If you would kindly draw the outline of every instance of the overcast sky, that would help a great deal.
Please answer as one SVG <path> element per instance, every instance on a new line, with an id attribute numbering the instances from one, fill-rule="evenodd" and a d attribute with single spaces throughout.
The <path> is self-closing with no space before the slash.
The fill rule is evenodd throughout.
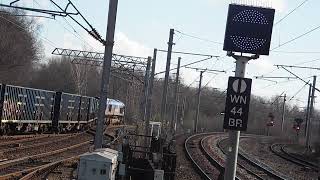
<path id="1" fill-rule="evenodd" d="M 119 54 L 141 56 L 152 56 L 153 48 L 166 49 L 170 27 L 187 34 L 206 39 L 211 41 L 203 41 L 177 33 L 174 37 L 174 51 L 181 51 L 217 55 L 222 57 L 218 59 L 214 59 L 195 65 L 194 67 L 228 70 L 226 74 L 221 73 L 213 79 L 214 75 L 205 73 L 203 82 L 209 86 L 225 90 L 227 85 L 227 77 L 233 75 L 234 65 L 234 59 L 225 56 L 221 43 L 223 42 L 228 5 L 231 1 L 223 0 L 119 0 L 114 52 Z M 271 52 L 269 56 L 263 56 L 257 60 L 249 62 L 246 77 L 250 78 L 261 75 L 286 77 L 292 75 L 281 69 L 277 69 L 273 64 L 285 64 L 318 67 L 320 60 L 320 51 L 318 43 L 320 36 L 320 29 L 314 31 Z M 56 20 L 44 19 L 37 19 L 42 26 L 40 36 L 49 39 L 51 43 L 41 38 L 48 57 L 55 46 L 74 49 L 83 49 L 103 52 L 103 47 L 67 17 L 68 24 L 63 17 L 56 17 Z M 273 32 L 272 49 L 315 28 L 320 25 L 318 21 L 320 13 L 320 1 L 309 0 L 282 21 L 275 25 Z M 73 0 L 74 3 L 83 14 L 104 38 L 106 32 L 108 0 Z M 290 98 L 294 95 L 306 84 L 301 81 L 282 79 L 277 83 L 269 81 L 253 79 L 253 94 L 266 97 L 270 97 L 285 92 Z M 275 23 L 281 19 L 305 0 L 256 0 L 255 3 L 259 2 L 271 6 L 276 9 Z M 49 0 L 22 0 L 17 4 L 37 8 L 44 8 L 55 9 Z M 193 82 L 192 86 L 197 86 L 199 73 L 194 70 L 182 69 L 182 75 L 185 83 L 189 85 Z M 306 85 L 290 102 L 301 107 L 305 106 L 307 98 L 308 89 Z M 311 80 L 311 76 L 320 74 L 317 70 L 295 69 L 288 69 L 300 76 L 307 81 Z M 156 71 L 161 71 L 165 69 L 166 54 L 159 53 Z M 193 56 L 182 56 L 182 65 L 204 58 Z M 172 55 L 172 66 L 176 65 L 178 55 Z M 62 5 L 66 4 L 66 0 L 55 0 Z M 1 0 L 2 3 L 9 4 L 9 0 Z M 311 53 L 295 53 L 297 52 L 313 52 Z M 320 107 L 319 102 L 316 107 Z"/>

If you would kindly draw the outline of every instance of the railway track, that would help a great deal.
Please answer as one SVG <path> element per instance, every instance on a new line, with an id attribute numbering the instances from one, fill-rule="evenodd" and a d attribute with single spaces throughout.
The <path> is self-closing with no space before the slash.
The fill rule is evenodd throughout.
<path id="1" fill-rule="evenodd" d="M 6 157 L 8 160 L 0 163 L 0 179 L 10 179 L 13 177 L 18 177 L 22 175 L 52 162 L 53 162 L 69 158 L 75 155 L 79 155 L 86 152 L 90 150 L 90 143 L 93 138 L 92 134 L 84 133 L 75 134 L 66 136 L 53 136 L 59 138 L 50 142 L 49 142 L 37 141 L 41 138 L 34 140 L 40 143 L 39 144 L 35 144 L 33 149 L 32 146 L 18 147 L 10 152 L 3 153 L 2 156 Z"/>
<path id="2" fill-rule="evenodd" d="M 72 166 L 75 166 L 79 160 L 79 157 L 77 156 L 59 161 L 54 162 L 43 166 L 36 170 L 22 177 L 20 180 L 33 180 L 52 179 L 74 179 L 73 173 L 74 169 Z M 68 168 L 72 168 L 71 173 L 70 172 L 66 172 L 64 171 Z M 54 174 L 50 174 L 50 172 L 54 172 Z"/>
<path id="3" fill-rule="evenodd" d="M 271 150 L 271 147 L 275 142 L 280 143 L 286 143 L 286 141 L 280 139 L 260 137 L 249 136 L 240 138 L 239 157 L 245 158 L 249 160 L 253 164 L 257 164 L 264 169 L 265 173 L 269 172 L 277 176 L 273 176 L 273 178 L 284 179 L 296 179 L 303 180 L 316 179 L 317 175 L 316 171 L 307 169 L 295 163 L 293 163 L 279 156 Z M 276 146 L 276 150 L 281 153 L 281 146 Z"/>
<path id="4" fill-rule="evenodd" d="M 7 136 L 5 135 L 0 137 L 0 141 L 1 143 L 14 141 L 15 140 L 19 140 L 31 138 L 37 137 L 40 135 L 32 134 L 30 135 L 21 135 Z"/>
<path id="5" fill-rule="evenodd" d="M 185 140 L 185 151 L 188 158 L 190 159 L 197 170 L 198 174 L 204 179 L 210 180 L 217 179 L 221 179 L 223 178 L 223 174 L 220 167 L 217 164 L 216 166 L 212 164 L 203 151 L 201 147 L 201 140 L 206 137 L 215 134 L 213 133 L 210 133 L 206 134 L 199 134 L 191 136 Z"/>
<path id="6" fill-rule="evenodd" d="M 31 167 L 28 172 L 20 173 L 22 172 L 17 172 L 16 175 L 22 177 L 20 176 L 24 176 L 20 179 L 24 180 L 47 179 L 48 177 L 55 176 L 59 176 L 58 179 L 61 179 L 64 174 L 66 174 L 66 164 L 71 165 L 69 164 L 74 165 L 78 162 L 79 156 L 80 155 L 84 153 L 89 151 L 89 149 L 92 149 L 91 142 L 92 144 L 92 140 L 83 143 L 77 144 L 78 147 L 70 147 L 63 152 L 65 155 L 57 153 L 59 154 L 50 155 L 46 157 L 45 156 L 43 160 L 47 163 L 36 168 Z M 120 128 L 124 126 L 118 126 L 120 127 L 115 126 L 117 127 L 108 127 L 105 131 L 105 136 L 109 141 L 108 145 L 115 144 L 113 143 L 118 142 L 120 137 L 114 137 L 114 129 Z M 93 130 L 89 130 L 88 134 L 94 135 L 95 132 Z M 71 179 L 70 173 L 68 178 L 66 179 Z M 49 174 L 53 171 L 56 172 L 53 174 Z M 6 175 L 6 177 L 10 176 L 11 175 Z M 56 158 L 56 156 L 59 156 L 59 158 Z M 75 170 L 74 169 L 73 166 L 71 169 Z M 62 157 L 61 159 L 60 157 L 61 155 Z M 2 179 L 1 177 L 0 175 L 0 179 Z M 80 149 L 80 151 L 77 150 Z M 1 169 L 0 172 L 1 174 Z"/>
<path id="7" fill-rule="evenodd" d="M 196 168 L 199 174 L 205 179 L 223 179 L 224 168 L 226 159 L 225 157 L 227 149 L 228 138 L 222 133 L 210 133 L 206 134 L 200 134 L 194 135 L 188 138 L 185 142 L 185 150 L 188 157 L 192 162 Z M 239 152 L 237 176 L 236 179 L 261 179 L 265 180 L 274 179 L 279 180 L 290 179 L 290 178 L 274 170 L 267 165 L 254 159 L 255 158 L 250 158 L 247 154 L 240 149 Z M 248 136 L 248 135 L 241 138 L 256 138 L 256 136 Z M 218 155 L 220 150 L 225 156 Z M 216 146 L 216 149 L 213 147 Z"/>
<path id="8" fill-rule="evenodd" d="M 51 138 L 61 137 L 64 136 L 68 136 L 68 134 L 61 134 L 57 135 L 42 135 L 32 136 L 28 136 L 24 138 L 16 138 L 18 139 L 13 138 L 10 140 L 12 138 L 0 142 L 0 151 L 1 151 L 5 150 L 9 148 L 13 148 L 21 146 L 25 146 L 33 144 L 37 142 L 38 141 L 45 141 L 50 139 Z"/>
<path id="9" fill-rule="evenodd" d="M 242 148 L 239 148 L 238 165 L 240 167 L 245 170 L 248 174 L 252 175 L 255 179 L 265 180 L 274 179 L 280 180 L 284 180 L 287 179 L 280 174 L 276 172 L 272 169 L 265 165 L 260 162 L 257 161 L 253 158 L 251 158 L 240 149 Z M 221 139 L 218 143 L 219 148 L 222 149 L 223 152 L 226 153 L 227 144 L 228 142 L 228 138 L 223 138 L 225 139 Z M 240 137 L 243 138 L 250 138 L 250 136 L 246 136 L 244 137 Z"/>
<path id="10" fill-rule="evenodd" d="M 6 150 L 0 152 L 0 158 L 8 160 L 16 159 L 21 158 L 27 155 L 30 156 L 47 152 L 54 151 L 60 149 L 77 144 L 78 142 L 85 141 L 89 141 L 92 139 L 92 135 L 85 133 L 79 133 L 81 134 L 76 134 L 65 136 L 52 137 L 48 138 L 41 139 L 41 141 L 33 141 L 33 144 L 31 143 L 24 146 L 20 146 L 15 148 L 10 148 Z"/>
<path id="11" fill-rule="evenodd" d="M 290 154 L 290 153 L 285 150 L 285 144 L 281 144 L 275 143 L 277 144 L 273 144 L 270 146 L 270 150 L 277 155 L 284 159 L 297 165 L 302 167 L 303 168 L 308 171 L 312 170 L 316 172 L 318 172 L 319 167 L 315 164 L 298 157 Z"/>

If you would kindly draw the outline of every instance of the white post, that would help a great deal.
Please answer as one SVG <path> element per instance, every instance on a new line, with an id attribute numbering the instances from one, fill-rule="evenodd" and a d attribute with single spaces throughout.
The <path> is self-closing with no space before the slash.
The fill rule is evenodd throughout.
<path id="1" fill-rule="evenodd" d="M 237 162 L 238 152 L 240 133 L 240 131 L 236 131 L 230 130 L 229 133 L 229 137 L 228 152 L 227 159 L 224 176 L 224 180 L 234 180 L 236 176 Z M 235 77 L 240 77 L 244 78 L 245 75 L 246 65 L 250 59 L 247 57 L 240 57 L 236 58 L 236 64 Z"/>

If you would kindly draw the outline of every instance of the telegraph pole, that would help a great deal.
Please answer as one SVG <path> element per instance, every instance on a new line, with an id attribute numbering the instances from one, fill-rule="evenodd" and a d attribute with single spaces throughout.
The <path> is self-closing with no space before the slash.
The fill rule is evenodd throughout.
<path id="1" fill-rule="evenodd" d="M 284 98 L 282 108 L 282 115 L 281 128 L 281 132 L 285 131 L 284 130 L 285 115 L 285 112 L 286 108 L 285 110 L 286 100 L 286 94 L 283 95 L 285 96 L 279 96 Z"/>
<path id="2" fill-rule="evenodd" d="M 148 57 L 147 65 L 144 79 L 144 90 L 143 88 L 144 94 L 142 104 L 141 108 L 143 109 L 141 111 L 142 121 L 146 121 L 147 112 L 148 104 L 147 105 L 149 90 L 149 81 L 150 71 L 151 61 L 151 57 Z"/>
<path id="3" fill-rule="evenodd" d="M 313 119 L 314 104 L 315 96 L 316 82 L 317 76 L 314 76 L 313 79 L 313 84 L 311 97 L 310 108 L 308 124 L 307 135 L 306 145 L 308 149 L 310 147 L 310 143 L 311 133 L 312 127 L 311 123 Z"/>
<path id="4" fill-rule="evenodd" d="M 171 128 L 171 132 L 174 132 L 175 134 L 177 123 L 177 114 L 179 101 L 179 97 L 178 93 L 179 89 L 179 81 L 180 67 L 181 57 L 178 58 L 178 63 L 177 68 L 176 77 L 174 97 L 174 104 L 172 116 Z"/>
<path id="5" fill-rule="evenodd" d="M 166 67 L 165 78 L 163 88 L 162 98 L 161 107 L 161 115 L 160 113 L 162 125 L 162 131 L 160 132 L 165 132 L 163 131 L 164 125 L 165 127 L 167 123 L 166 118 L 166 111 L 167 99 L 167 95 L 169 80 L 169 76 L 171 60 L 172 50 L 173 44 L 174 46 L 173 39 L 174 33 L 174 29 L 170 29 L 169 40 L 168 45 L 167 58 Z"/>
<path id="6" fill-rule="evenodd" d="M 104 125 L 105 119 L 105 113 L 107 98 L 108 89 L 110 76 L 111 69 L 112 55 L 114 43 L 114 36 L 116 21 L 118 2 L 118 0 L 110 0 L 109 2 L 108 21 L 106 37 L 105 48 L 103 67 L 101 85 L 101 90 L 100 94 L 99 107 L 97 124 L 95 137 L 94 142 L 94 149 L 97 149 L 102 148 L 103 138 Z"/>
<path id="7" fill-rule="evenodd" d="M 156 59 L 157 53 L 157 49 L 154 49 L 154 52 L 152 62 L 151 72 L 149 85 L 147 105 L 146 114 L 146 120 L 145 135 L 148 135 L 150 132 L 150 128 L 151 112 L 152 104 L 153 86 L 155 74 Z M 147 142 L 147 138 L 145 138 L 146 140 L 146 145 L 148 145 Z"/>
<path id="8" fill-rule="evenodd" d="M 309 124 L 310 107 L 310 103 L 312 90 L 312 87 L 309 83 L 309 91 L 307 104 L 306 117 L 305 122 L 306 120 L 305 131 L 305 138 L 307 138 L 307 131 Z"/>
<path id="9" fill-rule="evenodd" d="M 198 90 L 197 97 L 197 104 L 196 115 L 194 123 L 194 131 L 195 135 L 197 133 L 198 125 L 199 116 L 200 106 L 200 100 L 201 92 L 202 80 L 204 71 L 201 71 L 200 74 L 200 78 Z"/>

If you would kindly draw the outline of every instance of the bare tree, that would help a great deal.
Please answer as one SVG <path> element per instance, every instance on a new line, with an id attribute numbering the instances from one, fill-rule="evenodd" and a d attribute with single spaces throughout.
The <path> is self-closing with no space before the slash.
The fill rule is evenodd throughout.
<path id="1" fill-rule="evenodd" d="M 30 78 L 29 73 L 33 70 L 33 66 L 38 62 L 41 56 L 41 43 L 37 40 L 35 32 L 38 32 L 39 27 L 35 21 L 24 16 L 13 16 L 19 14 L 21 15 L 22 13 L 18 11 L 12 12 L 0 13 L 0 74 L 0 79 L 1 83 L 6 83 L 22 85 L 27 85 Z"/>

